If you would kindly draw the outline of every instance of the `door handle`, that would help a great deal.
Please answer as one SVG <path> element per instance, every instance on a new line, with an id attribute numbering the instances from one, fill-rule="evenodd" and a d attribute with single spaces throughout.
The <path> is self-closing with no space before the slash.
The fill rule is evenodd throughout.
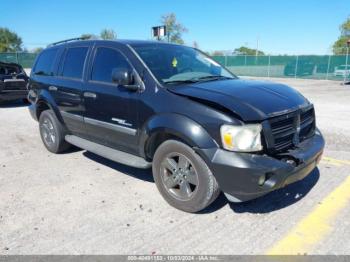
<path id="1" fill-rule="evenodd" d="M 55 86 L 49 86 L 48 90 L 49 88 L 49 91 L 56 91 L 59 89 Z"/>
<path id="2" fill-rule="evenodd" d="M 94 93 L 90 92 L 84 92 L 84 97 L 88 98 L 92 98 L 94 99 L 98 96 Z"/>

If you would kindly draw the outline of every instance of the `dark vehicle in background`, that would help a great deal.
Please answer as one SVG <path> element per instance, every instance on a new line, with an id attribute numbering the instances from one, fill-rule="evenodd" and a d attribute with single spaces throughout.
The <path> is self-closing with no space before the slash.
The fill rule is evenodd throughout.
<path id="1" fill-rule="evenodd" d="M 21 99 L 26 102 L 28 93 L 27 86 L 29 78 L 26 74 L 21 65 L 14 63 L 10 63 L 0 62 L 0 102 Z"/>
<path id="2" fill-rule="evenodd" d="M 287 76 L 306 76 L 311 75 L 314 73 L 315 65 L 314 63 L 308 61 L 304 61 L 300 60 L 302 61 L 298 61 L 297 66 L 295 62 L 289 63 L 285 66 L 284 71 L 284 75 Z"/>
<path id="3" fill-rule="evenodd" d="M 241 80 L 203 53 L 193 48 L 160 42 L 120 40 L 116 41 L 78 40 L 58 43 L 44 50 L 38 57 L 32 70 L 29 88 L 30 112 L 33 118 L 39 121 L 39 130 L 44 145 L 50 152 L 59 153 L 67 149 L 71 144 L 123 164 L 140 168 L 152 168 L 155 183 L 165 200 L 174 207 L 189 212 L 196 212 L 205 208 L 223 191 L 230 202 L 239 202 L 251 200 L 304 178 L 314 169 L 320 160 L 324 146 L 324 140 L 316 125 L 314 106 L 297 91 L 285 85 L 268 82 Z"/>

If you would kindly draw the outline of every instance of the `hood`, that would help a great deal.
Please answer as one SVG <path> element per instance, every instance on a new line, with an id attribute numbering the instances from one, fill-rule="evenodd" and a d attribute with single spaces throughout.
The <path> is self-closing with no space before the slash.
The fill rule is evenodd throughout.
<path id="1" fill-rule="evenodd" d="M 245 121 L 259 121 L 264 120 L 275 115 L 277 115 L 306 106 L 310 104 L 307 99 L 303 97 L 300 93 L 292 88 L 282 84 L 275 83 L 264 81 L 234 79 L 232 80 L 228 80 L 212 81 L 197 83 L 186 85 L 181 85 L 168 87 L 168 90 L 176 94 L 186 96 L 190 98 L 195 98 L 212 102 L 224 107 L 241 117 Z"/>

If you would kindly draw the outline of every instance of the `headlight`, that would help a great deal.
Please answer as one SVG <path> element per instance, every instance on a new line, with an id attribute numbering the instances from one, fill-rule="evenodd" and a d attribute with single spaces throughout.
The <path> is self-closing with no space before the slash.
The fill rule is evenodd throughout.
<path id="1" fill-rule="evenodd" d="M 220 130 L 223 147 L 228 150 L 232 151 L 249 152 L 253 152 L 262 150 L 261 138 L 261 134 L 262 126 L 259 124 L 249 124 L 241 126 L 225 125 L 221 126 Z"/>

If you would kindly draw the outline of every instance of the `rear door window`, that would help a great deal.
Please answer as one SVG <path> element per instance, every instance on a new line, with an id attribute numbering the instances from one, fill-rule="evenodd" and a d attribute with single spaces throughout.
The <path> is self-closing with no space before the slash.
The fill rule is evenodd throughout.
<path id="1" fill-rule="evenodd" d="M 61 75 L 65 77 L 72 78 L 81 79 L 83 73 L 84 65 L 88 50 L 88 47 L 73 47 L 75 48 L 71 48 L 67 49 L 66 54 L 64 60 L 63 67 Z"/>
<path id="2" fill-rule="evenodd" d="M 113 70 L 120 68 L 129 68 L 131 67 L 125 57 L 118 51 L 114 49 L 101 47 L 97 49 L 97 50 L 93 65 L 91 76 L 91 80 L 96 81 L 103 82 L 112 83 L 112 74 Z"/>
<path id="3" fill-rule="evenodd" d="M 42 52 L 39 57 L 35 67 L 34 72 L 35 75 L 52 76 L 53 74 L 53 65 L 58 49 L 50 49 Z"/>

